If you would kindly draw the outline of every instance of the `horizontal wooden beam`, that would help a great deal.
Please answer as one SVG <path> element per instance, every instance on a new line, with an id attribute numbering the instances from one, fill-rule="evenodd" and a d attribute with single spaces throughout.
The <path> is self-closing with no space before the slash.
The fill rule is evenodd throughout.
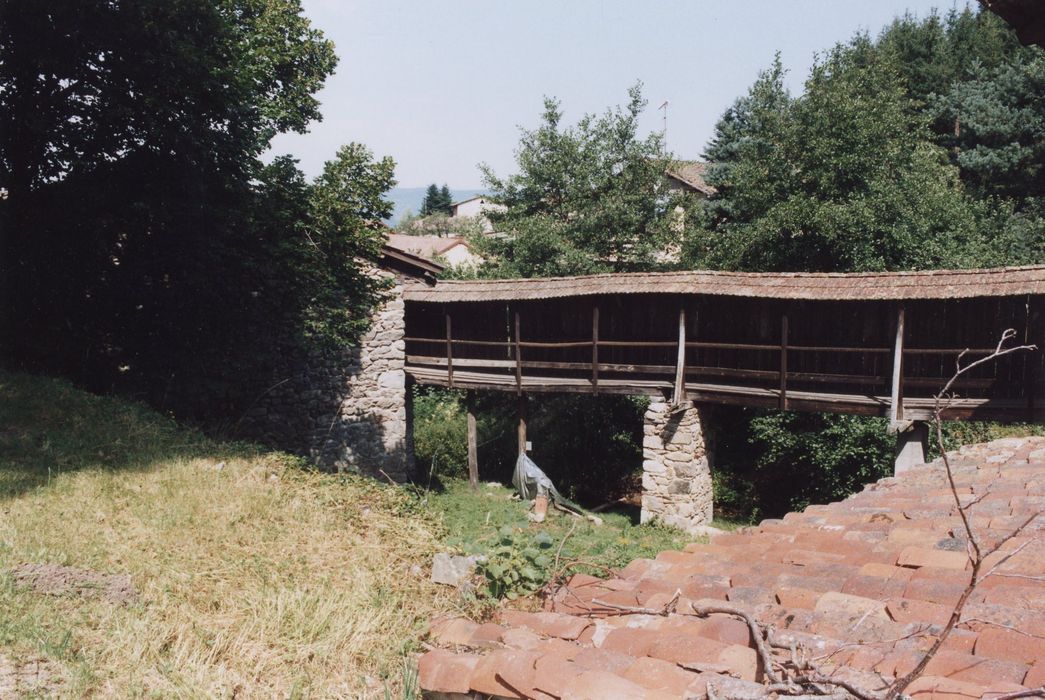
<path id="1" fill-rule="evenodd" d="M 636 341 L 599 339 L 594 340 L 560 341 L 555 342 L 533 341 L 524 341 L 517 343 L 520 347 L 557 349 L 586 348 L 596 345 L 600 347 L 639 348 L 677 348 L 677 341 Z M 788 350 L 794 352 L 851 353 L 859 354 L 888 354 L 893 352 L 892 348 L 837 346 L 788 345 Z M 764 351 L 779 351 L 779 344 L 735 343 L 704 341 L 687 341 L 686 348 Z M 996 348 L 913 348 L 905 347 L 902 352 L 906 355 L 957 355 L 963 352 L 972 355 L 990 355 Z M 463 339 L 454 338 L 452 341 L 455 346 L 479 346 L 511 348 L 517 344 L 510 340 L 498 341 Z M 446 338 L 405 337 L 406 342 L 435 344 L 445 346 Z"/>
<path id="2" fill-rule="evenodd" d="M 789 388 L 787 394 L 789 410 L 826 412 L 880 416 L 888 416 L 890 397 L 865 394 L 839 394 L 827 392 L 797 391 Z M 686 382 L 686 399 L 698 402 L 752 406 L 773 407 L 779 404 L 779 390 L 770 388 Z M 958 398 L 944 415 L 951 419 L 986 419 L 1010 422 L 1028 420 L 1026 401 L 1022 399 L 988 399 Z M 662 380 L 600 377 L 598 393 L 634 395 L 665 395 L 673 389 L 670 377 Z M 594 387 L 588 378 L 546 377 L 528 375 L 522 378 L 521 389 L 527 393 L 594 393 Z M 518 388 L 511 374 L 492 374 L 455 369 L 454 384 L 459 388 L 515 392 Z M 425 368 L 407 365 L 407 371 L 417 383 L 448 387 L 447 371 L 441 368 Z M 932 414 L 932 398 L 905 398 L 905 417 L 910 420 L 927 420 Z M 1045 421 L 1045 407 L 1038 407 L 1030 420 Z"/>

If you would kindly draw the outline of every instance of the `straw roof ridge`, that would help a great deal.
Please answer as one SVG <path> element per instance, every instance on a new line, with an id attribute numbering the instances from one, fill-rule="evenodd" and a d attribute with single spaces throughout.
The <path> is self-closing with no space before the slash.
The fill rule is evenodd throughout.
<path id="1" fill-rule="evenodd" d="M 997 268 L 887 272 L 832 273 L 784 272 L 757 273 L 718 271 L 682 271 L 639 273 L 607 273 L 566 277 L 455 281 L 442 281 L 432 288 L 407 291 L 407 300 L 439 302 L 525 300 L 605 294 L 693 294 L 823 300 L 885 300 L 966 298 L 1045 294 L 1045 264 Z"/>

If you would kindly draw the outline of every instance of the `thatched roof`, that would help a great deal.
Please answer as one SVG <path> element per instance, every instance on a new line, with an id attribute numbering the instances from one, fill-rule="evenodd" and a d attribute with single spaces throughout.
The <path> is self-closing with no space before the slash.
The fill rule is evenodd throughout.
<path id="1" fill-rule="evenodd" d="M 948 270 L 878 273 L 748 273 L 709 271 L 646 273 L 622 273 L 553 278 L 463 281 L 441 281 L 431 288 L 406 290 L 408 301 L 447 302 L 531 300 L 566 297 L 613 294 L 684 294 L 818 300 L 906 300 L 1045 295 L 1045 265 L 969 270 Z"/>

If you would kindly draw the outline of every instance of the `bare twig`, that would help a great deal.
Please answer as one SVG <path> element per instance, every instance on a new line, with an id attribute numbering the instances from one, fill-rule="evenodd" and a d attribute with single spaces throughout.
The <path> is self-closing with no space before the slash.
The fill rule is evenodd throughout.
<path id="1" fill-rule="evenodd" d="M 553 570 L 558 571 L 559 569 L 560 559 L 561 553 L 566 542 L 576 529 L 577 522 L 575 519 L 571 524 L 571 526 L 560 542 L 555 555 L 554 566 Z"/>
<path id="2" fill-rule="evenodd" d="M 1045 697 L 1045 685 L 1037 688 L 1014 692 L 993 697 L 991 700 L 1014 700 L 1018 698 L 1031 697 Z"/>
<path id="3" fill-rule="evenodd" d="M 764 667 L 764 672 L 771 683 L 779 683 L 780 679 L 773 669 L 773 662 L 767 645 L 767 641 L 769 636 L 768 631 L 764 632 L 755 619 L 747 612 L 737 607 L 721 605 L 707 606 L 690 605 L 694 615 L 704 617 L 714 614 L 725 614 L 740 618 L 747 624 L 754 644 Z"/>
<path id="4" fill-rule="evenodd" d="M 1038 513 L 1034 514 L 1015 530 L 1003 538 L 985 554 L 970 522 L 968 509 L 980 499 L 973 499 L 972 503 L 963 506 L 943 439 L 943 416 L 953 399 L 952 388 L 960 377 L 977 367 L 996 360 L 1001 357 L 1015 352 L 1037 350 L 1035 345 L 1004 346 L 1007 342 L 1016 336 L 1015 329 L 1007 329 L 1002 334 L 993 353 L 962 366 L 962 359 L 967 351 L 960 353 L 957 359 L 955 372 L 934 399 L 933 418 L 937 446 L 941 453 L 950 490 L 967 536 L 968 553 L 972 568 L 969 581 L 955 605 L 949 620 L 931 647 L 911 671 L 894 682 L 885 696 L 885 700 L 896 700 L 911 683 L 921 675 L 955 628 L 961 621 L 962 612 L 973 592 L 982 579 L 980 572 L 986 557 L 998 551 L 1003 545 L 1021 532 L 1037 518 Z M 1020 550 L 1021 546 L 1000 561 L 989 571 L 988 575 Z"/>

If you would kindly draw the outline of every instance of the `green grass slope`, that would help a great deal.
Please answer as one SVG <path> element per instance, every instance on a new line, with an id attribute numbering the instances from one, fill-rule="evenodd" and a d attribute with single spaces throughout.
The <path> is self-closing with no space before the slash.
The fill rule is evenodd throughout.
<path id="1" fill-rule="evenodd" d="M 428 582 L 427 564 L 440 545 L 441 525 L 402 490 L 351 477 L 317 473 L 285 455 L 211 441 L 143 407 L 82 393 L 64 382 L 0 372 L 0 640 L 0 678 L 9 678 L 0 696 L 24 693 L 70 697 L 383 697 L 386 687 L 399 695 L 404 661 L 430 616 L 453 607 L 448 590 Z M 28 564 L 63 565 L 105 574 L 129 574 L 138 599 L 125 605 L 92 595 L 52 595 L 18 584 L 12 572 Z"/>

